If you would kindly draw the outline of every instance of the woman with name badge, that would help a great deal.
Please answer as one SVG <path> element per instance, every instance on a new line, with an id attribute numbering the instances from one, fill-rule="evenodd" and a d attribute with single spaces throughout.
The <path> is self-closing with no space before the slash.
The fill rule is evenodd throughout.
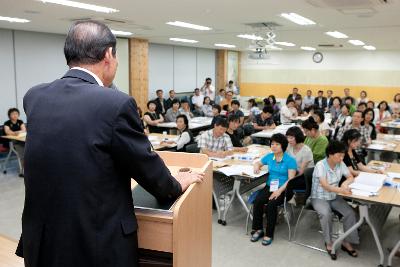
<path id="1" fill-rule="evenodd" d="M 283 204 L 285 196 L 285 190 L 289 180 L 295 177 L 297 166 L 295 159 L 285 152 L 288 146 L 288 142 L 285 135 L 279 133 L 273 135 L 271 138 L 271 149 L 272 153 L 267 154 L 254 164 L 254 171 L 257 175 L 263 165 L 268 165 L 268 169 L 269 175 L 265 187 L 259 191 L 254 202 L 253 211 L 253 226 L 252 224 L 253 233 L 250 240 L 253 242 L 263 239 L 261 244 L 266 246 L 271 244 L 274 236 L 274 230 L 277 219 L 277 207 Z M 267 226 L 264 233 L 263 228 L 263 223 L 264 205 L 268 204 L 265 210 L 266 214 Z"/>

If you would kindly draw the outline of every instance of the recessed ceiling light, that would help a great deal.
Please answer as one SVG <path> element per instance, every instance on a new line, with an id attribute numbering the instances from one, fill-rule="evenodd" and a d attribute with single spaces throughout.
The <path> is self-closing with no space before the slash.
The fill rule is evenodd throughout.
<path id="1" fill-rule="evenodd" d="M 330 36 L 335 38 L 344 39 L 348 38 L 348 36 L 347 35 L 337 31 L 330 31 L 325 33 Z"/>
<path id="2" fill-rule="evenodd" d="M 6 17 L 0 16 L 0 21 L 7 21 L 11 23 L 25 23 L 30 22 L 30 20 L 18 18 Z"/>
<path id="3" fill-rule="evenodd" d="M 365 45 L 365 43 L 359 40 L 349 40 L 348 42 L 352 44 L 353 45 L 357 46 L 361 46 Z"/>
<path id="4" fill-rule="evenodd" d="M 284 46 L 291 47 L 296 46 L 294 43 L 288 42 L 275 42 L 275 44 Z"/>
<path id="5" fill-rule="evenodd" d="M 282 17 L 295 23 L 301 25 L 312 25 L 316 24 L 315 22 L 309 19 L 295 13 L 282 13 L 281 16 Z"/>
<path id="6" fill-rule="evenodd" d="M 198 41 L 189 39 L 177 38 L 169 38 L 170 41 L 180 42 L 189 43 L 198 43 Z"/>
<path id="7" fill-rule="evenodd" d="M 175 21 L 173 22 L 167 22 L 166 24 L 174 26 L 188 28 L 192 29 L 205 31 L 208 30 L 212 30 L 212 28 L 204 26 L 193 24 L 179 21 Z"/>
<path id="8" fill-rule="evenodd" d="M 369 45 L 365 45 L 367 46 L 363 46 L 364 49 L 369 50 L 376 50 L 376 47 Z"/>
<path id="9" fill-rule="evenodd" d="M 264 39 L 260 36 L 258 36 L 254 34 L 239 34 L 241 35 L 237 35 L 237 37 L 246 39 L 255 40 L 262 40 Z"/>
<path id="10" fill-rule="evenodd" d="M 112 30 L 111 28 L 111 32 L 115 35 L 125 36 L 129 36 L 133 34 L 132 32 L 122 31 L 116 30 Z"/>
<path id="11" fill-rule="evenodd" d="M 220 47 L 231 48 L 235 48 L 236 46 L 235 45 L 227 44 L 214 44 L 215 46 Z"/>
<path id="12" fill-rule="evenodd" d="M 305 46 L 302 46 L 301 49 L 308 51 L 315 51 L 316 49 L 317 48 Z"/>
<path id="13" fill-rule="evenodd" d="M 83 3 L 74 1 L 64 0 L 38 0 L 44 3 L 50 3 L 62 5 L 72 7 L 84 9 L 91 10 L 96 12 L 109 13 L 119 12 L 119 10 L 111 8 L 101 6 L 90 4 Z"/>

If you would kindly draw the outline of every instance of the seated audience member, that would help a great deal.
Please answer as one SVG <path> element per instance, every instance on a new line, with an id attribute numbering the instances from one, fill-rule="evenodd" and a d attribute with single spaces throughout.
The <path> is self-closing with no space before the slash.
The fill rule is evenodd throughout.
<path id="1" fill-rule="evenodd" d="M 314 104 L 318 106 L 319 109 L 325 110 L 327 106 L 327 101 L 326 97 L 323 96 L 323 91 L 321 90 L 318 91 L 318 96 L 315 100 Z"/>
<path id="2" fill-rule="evenodd" d="M 297 114 L 301 114 L 303 113 L 302 106 L 302 99 L 299 99 L 295 100 L 295 106 L 294 106 L 297 111 Z"/>
<path id="3" fill-rule="evenodd" d="M 335 211 L 342 215 L 343 226 L 345 232 L 357 223 L 355 212 L 349 204 L 338 194 L 351 195 L 349 185 L 354 179 L 349 170 L 343 162 L 343 158 L 345 154 L 345 146 L 341 142 L 335 141 L 331 141 L 326 150 L 326 158 L 318 162 L 315 167 L 313 174 L 311 195 L 310 197 L 312 206 L 318 213 L 326 249 L 332 260 L 336 260 L 337 255 L 332 253 L 332 212 Z M 353 257 L 357 257 L 357 253 L 352 246 L 352 244 L 359 244 L 358 230 L 351 233 L 344 241 L 341 246 L 342 250 L 346 252 Z M 339 186 L 342 176 L 347 179 Z"/>
<path id="4" fill-rule="evenodd" d="M 335 135 L 336 137 L 340 128 L 351 123 L 351 117 L 349 113 L 350 111 L 350 106 L 346 104 L 343 104 L 341 107 L 341 113 L 336 121 L 334 125 L 335 129 Z"/>
<path id="5" fill-rule="evenodd" d="M 371 140 L 376 140 L 377 136 L 376 128 L 373 122 L 374 120 L 374 113 L 373 109 L 368 108 L 366 109 L 365 109 L 362 115 L 363 120 L 362 123 L 362 124 L 365 128 Z"/>
<path id="6" fill-rule="evenodd" d="M 157 98 L 155 99 L 154 100 L 156 104 L 156 113 L 164 115 L 166 113 L 167 109 L 167 103 L 165 99 L 163 97 L 163 90 L 159 89 L 156 92 Z"/>
<path id="7" fill-rule="evenodd" d="M 364 102 L 360 102 L 357 106 L 357 110 L 363 112 L 365 112 L 363 111 L 367 108 L 367 104 Z"/>
<path id="8" fill-rule="evenodd" d="M 307 111 L 308 113 L 308 108 L 312 105 L 313 105 L 315 101 L 315 97 L 313 95 L 312 97 L 312 92 L 311 90 L 307 90 L 306 95 L 303 99 L 303 104 L 302 109 Z"/>
<path id="9" fill-rule="evenodd" d="M 342 98 L 342 102 L 344 105 L 346 98 L 350 97 L 351 101 L 351 103 L 349 104 L 353 105 L 355 104 L 355 100 L 350 94 L 350 90 L 349 88 L 345 88 L 344 91 L 344 97 Z"/>
<path id="10" fill-rule="evenodd" d="M 231 106 L 233 94 L 232 92 L 226 92 L 226 98 L 222 100 L 221 99 L 220 105 L 222 109 L 223 110 L 227 112 L 230 112 L 232 110 Z"/>
<path id="11" fill-rule="evenodd" d="M 215 124 L 215 121 L 218 119 L 216 118 L 223 117 L 219 114 L 221 113 L 221 109 L 220 105 L 215 104 L 212 106 L 213 118 L 211 124 L 211 128 L 213 128 Z"/>
<path id="12" fill-rule="evenodd" d="M 307 136 L 304 142 L 304 144 L 308 146 L 311 150 L 313 154 L 314 163 L 316 163 L 323 159 L 325 156 L 325 151 L 328 144 L 328 140 L 326 136 L 320 134 L 318 125 L 313 118 L 312 116 L 302 123 L 302 127 L 304 131 L 306 136 Z"/>
<path id="13" fill-rule="evenodd" d="M 233 146 L 230 137 L 226 133 L 228 126 L 228 121 L 224 118 L 220 117 L 216 119 L 213 129 L 208 130 L 202 133 L 199 139 L 198 144 L 199 149 L 200 147 L 200 152 L 207 155 L 210 157 L 226 158 L 225 157 L 233 154 Z"/>
<path id="14" fill-rule="evenodd" d="M 194 108 L 194 110 L 193 112 L 197 114 L 195 115 L 201 115 L 202 111 L 201 109 L 204 101 L 204 95 L 201 95 L 200 93 L 200 89 L 198 88 L 197 87 L 194 91 L 194 95 L 193 95 L 191 100 Z"/>
<path id="15" fill-rule="evenodd" d="M 228 116 L 234 115 L 239 117 L 240 119 L 239 127 L 240 126 L 242 126 L 244 122 L 244 114 L 240 109 L 240 102 L 237 100 L 232 100 L 231 105 L 232 110 L 230 111 Z"/>
<path id="16" fill-rule="evenodd" d="M 356 109 L 356 108 L 352 101 L 353 98 L 349 97 L 346 97 L 344 103 L 350 106 L 350 110 L 349 111 L 351 117 L 352 115 Z"/>
<path id="17" fill-rule="evenodd" d="M 20 113 L 18 109 L 16 108 L 12 108 L 8 110 L 8 116 L 9 120 L 7 120 L 4 124 L 4 131 L 5 135 L 12 136 L 17 136 L 22 133 L 26 133 L 26 127 L 23 121 L 19 119 Z M 18 176 L 23 177 L 24 175 L 24 155 L 25 143 L 23 142 L 16 141 L 12 141 L 15 149 L 18 155 L 21 165 L 21 172 Z"/>
<path id="18" fill-rule="evenodd" d="M 274 111 L 274 115 L 275 114 L 279 113 L 280 109 L 279 105 L 278 104 L 274 95 L 270 95 L 268 98 L 271 104 Z"/>
<path id="19" fill-rule="evenodd" d="M 363 103 L 367 103 L 368 102 L 367 93 L 367 92 L 363 90 L 360 92 L 360 96 L 357 100 L 357 104 Z"/>
<path id="20" fill-rule="evenodd" d="M 234 92 L 232 93 L 236 95 L 238 94 L 238 90 L 236 86 L 235 86 L 233 81 L 231 79 L 228 83 L 228 84 L 225 89 L 227 93 L 229 91 Z"/>
<path id="21" fill-rule="evenodd" d="M 385 129 L 381 129 L 380 124 L 384 122 L 386 122 L 392 119 L 389 111 L 389 107 L 387 102 L 385 101 L 381 101 L 378 105 L 377 109 L 375 109 L 374 120 L 374 122 L 377 128 L 380 132 L 385 132 Z"/>
<path id="22" fill-rule="evenodd" d="M 351 129 L 346 131 L 343 136 L 342 141 L 346 148 L 345 156 L 343 160 L 345 164 L 349 169 L 353 177 L 359 176 L 360 171 L 364 172 L 375 173 L 379 173 L 383 175 L 384 171 L 374 170 L 364 165 L 360 157 L 355 150 L 360 146 L 361 138 L 361 134 L 355 129 Z"/>
<path id="23" fill-rule="evenodd" d="M 202 114 L 206 117 L 213 117 L 213 112 L 212 110 L 213 108 L 210 103 L 211 101 L 209 97 L 204 97 L 203 104 L 201 108 Z"/>
<path id="24" fill-rule="evenodd" d="M 239 127 L 240 121 L 240 117 L 236 115 L 230 115 L 228 118 L 228 128 L 226 132 L 226 134 L 230 137 L 233 147 L 233 151 L 236 152 L 246 152 L 248 148 L 243 147 L 243 146 L 239 132 L 237 130 Z"/>
<path id="25" fill-rule="evenodd" d="M 215 99 L 215 104 L 220 105 L 220 103 L 224 98 L 225 100 L 225 89 L 220 89 L 218 94 Z"/>
<path id="26" fill-rule="evenodd" d="M 271 245 L 274 237 L 274 231 L 277 220 L 278 210 L 278 206 L 282 205 L 284 201 L 286 187 L 289 181 L 294 178 L 297 170 L 296 160 L 289 155 L 286 151 L 288 144 L 286 137 L 282 134 L 278 133 L 273 135 L 271 138 L 271 151 L 273 152 L 264 156 L 258 161 L 254 162 L 254 172 L 259 173 L 263 165 L 267 165 L 269 174 L 264 188 L 259 191 L 254 202 L 253 209 L 253 222 L 252 226 L 253 232 L 251 239 L 252 242 L 256 242 L 262 238 L 262 245 Z M 263 217 L 265 204 L 268 204 L 266 210 L 266 215 L 267 225 L 264 233 L 263 229 Z"/>
<path id="27" fill-rule="evenodd" d="M 175 92 L 172 88 L 169 92 L 169 97 L 166 101 L 166 109 L 168 112 L 168 109 L 172 107 L 172 101 L 177 98 L 175 96 Z"/>
<path id="28" fill-rule="evenodd" d="M 374 110 L 375 108 L 375 103 L 373 101 L 369 100 L 367 103 L 367 108 L 370 108 Z"/>
<path id="29" fill-rule="evenodd" d="M 274 129 L 276 126 L 272 117 L 273 115 L 273 110 L 271 106 L 265 106 L 263 109 L 261 114 L 259 114 L 254 118 L 253 123 L 254 130 L 259 131 L 271 129 Z"/>
<path id="30" fill-rule="evenodd" d="M 327 90 L 327 107 L 325 111 L 328 112 L 332 106 L 333 104 L 333 99 L 334 99 L 333 95 L 333 91 L 331 90 Z"/>
<path id="31" fill-rule="evenodd" d="M 314 167 L 314 163 L 312 151 L 308 146 L 304 144 L 305 137 L 303 131 L 297 126 L 293 126 L 287 130 L 286 135 L 289 144 L 286 152 L 296 160 L 297 168 L 296 178 L 287 186 L 287 199 L 290 200 L 293 194 L 293 189 L 300 190 L 305 190 L 305 182 L 303 173 L 305 169 Z"/>
<path id="32" fill-rule="evenodd" d="M 168 122 L 175 122 L 178 115 L 180 115 L 179 109 L 180 105 L 180 103 L 178 99 L 173 99 L 171 103 L 172 105 L 167 111 L 165 115 L 165 121 Z"/>
<path id="33" fill-rule="evenodd" d="M 343 136 L 345 132 L 351 129 L 355 129 L 359 131 L 361 135 L 361 147 L 360 147 L 356 149 L 358 154 L 360 155 L 364 155 L 366 151 L 363 151 L 363 147 L 364 147 L 368 146 L 371 142 L 371 140 L 369 134 L 366 129 L 361 123 L 362 123 L 362 113 L 359 111 L 355 111 L 353 114 L 351 123 L 340 128 L 337 135 L 337 140 L 342 140 Z"/>
<path id="34" fill-rule="evenodd" d="M 394 96 L 393 101 L 390 105 L 390 109 L 392 113 L 392 117 L 395 118 L 399 118 L 400 114 L 400 93 L 398 93 Z"/>
<path id="35" fill-rule="evenodd" d="M 294 101 L 302 99 L 302 97 L 298 92 L 298 88 L 294 87 L 292 90 L 292 93 L 288 95 L 287 100 L 291 99 L 292 100 Z"/>
<path id="36" fill-rule="evenodd" d="M 289 123 L 297 117 L 298 115 L 297 109 L 295 107 L 295 103 L 293 99 L 288 98 L 286 102 L 286 105 L 281 108 L 280 113 L 280 120 L 282 124 L 285 123 Z"/>
<path id="37" fill-rule="evenodd" d="M 261 113 L 260 109 L 259 109 L 257 104 L 254 98 L 248 100 L 249 117 L 250 121 L 251 120 L 257 116 L 257 115 Z"/>
<path id="38" fill-rule="evenodd" d="M 181 102 L 181 108 L 179 110 L 180 114 L 182 114 L 186 116 L 187 116 L 187 117 L 190 122 L 190 119 L 194 117 L 193 113 L 191 112 L 189 102 L 187 100 L 183 99 Z"/>
<path id="39" fill-rule="evenodd" d="M 330 108 L 330 112 L 333 124 L 337 121 L 341 113 L 341 99 L 338 97 L 334 97 L 332 101 L 332 104 Z"/>
<path id="40" fill-rule="evenodd" d="M 148 111 L 144 114 L 143 119 L 145 126 L 147 126 L 149 133 L 161 133 L 162 129 L 156 126 L 160 123 L 164 122 L 164 118 L 163 118 L 162 114 L 156 112 L 156 102 L 154 101 L 149 101 L 147 104 Z"/>
<path id="41" fill-rule="evenodd" d="M 322 110 L 318 109 L 319 110 L 315 110 L 313 115 L 314 121 L 318 124 L 319 128 L 319 131 L 321 135 L 329 136 L 331 128 L 325 120 L 324 112 Z"/>
<path id="42" fill-rule="evenodd" d="M 178 132 L 178 139 L 175 141 L 168 141 L 165 143 L 176 143 L 177 147 L 176 148 L 178 152 L 186 152 L 186 146 L 190 144 L 194 143 L 194 139 L 193 135 L 189 129 L 189 122 L 186 116 L 184 115 L 178 115 L 176 119 L 176 121 Z"/>

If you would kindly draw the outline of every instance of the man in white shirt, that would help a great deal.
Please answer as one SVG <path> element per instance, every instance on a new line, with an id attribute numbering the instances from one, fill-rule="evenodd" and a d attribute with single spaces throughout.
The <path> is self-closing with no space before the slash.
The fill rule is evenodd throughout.
<path id="1" fill-rule="evenodd" d="M 213 101 L 214 101 L 215 97 L 215 88 L 212 84 L 212 79 L 210 78 L 206 78 L 205 83 L 201 88 L 200 90 L 203 95 L 206 96 L 210 97 L 210 100 Z"/>
<path id="2" fill-rule="evenodd" d="M 200 92 L 199 88 L 196 88 L 194 91 L 194 95 L 193 95 L 191 100 L 193 105 L 194 105 L 194 109 L 195 113 L 201 114 L 201 107 L 203 106 L 204 96 L 205 95 L 200 94 Z"/>
<path id="3" fill-rule="evenodd" d="M 295 107 L 295 102 L 293 99 L 289 98 L 288 98 L 286 102 L 286 105 L 281 108 L 280 113 L 280 119 L 282 124 L 285 123 L 289 123 L 297 117 L 298 115 L 297 109 Z"/>
<path id="4" fill-rule="evenodd" d="M 233 81 L 231 79 L 228 83 L 227 87 L 225 88 L 226 92 L 230 91 L 234 93 L 236 95 L 238 94 L 238 90 L 236 86 L 235 86 Z"/>
<path id="5" fill-rule="evenodd" d="M 312 92 L 311 90 L 307 90 L 306 95 L 303 99 L 303 105 L 302 109 L 304 110 L 305 109 L 309 110 L 307 109 L 309 108 L 314 104 L 315 98 L 316 97 L 312 96 Z"/>

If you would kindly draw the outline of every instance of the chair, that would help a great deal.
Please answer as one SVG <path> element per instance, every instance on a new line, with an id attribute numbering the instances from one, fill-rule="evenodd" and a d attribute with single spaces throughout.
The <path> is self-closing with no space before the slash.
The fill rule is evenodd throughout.
<path id="1" fill-rule="evenodd" d="M 186 152 L 189 153 L 198 153 L 200 152 L 200 148 L 199 148 L 197 143 L 192 143 L 187 145 L 186 146 Z"/>
<path id="2" fill-rule="evenodd" d="M 291 230 L 290 217 L 289 213 L 287 209 L 287 205 L 289 200 L 287 199 L 287 195 L 286 191 L 284 192 L 285 196 L 284 201 L 282 205 L 278 206 L 278 214 L 280 213 L 279 210 L 283 212 L 284 217 L 287 224 L 288 230 L 288 240 L 291 241 Z M 246 230 L 246 234 L 248 234 L 248 227 L 250 219 L 252 219 L 253 204 L 255 200 L 257 195 L 260 190 L 257 190 L 250 195 L 248 199 L 248 203 L 252 205 L 251 206 L 247 215 L 245 228 Z M 294 213 L 293 207 L 291 204 L 292 209 L 292 213 Z M 269 204 L 267 204 L 263 207 L 265 207 Z"/>
<path id="3" fill-rule="evenodd" d="M 314 168 L 307 168 L 304 172 L 305 183 L 306 185 L 306 189 L 303 196 L 304 202 L 299 204 L 301 204 L 301 209 L 296 222 L 294 229 L 293 236 L 293 240 L 289 240 L 292 242 L 299 245 L 312 249 L 323 252 L 326 252 L 326 250 L 303 243 L 296 241 L 296 235 L 299 222 L 304 211 L 305 210 L 316 212 L 313 208 L 309 200 L 310 194 L 311 196 L 312 184 L 313 174 Z M 333 218 L 334 222 L 339 222 L 339 218 L 337 213 L 334 213 L 334 214 Z M 338 236 L 338 233 L 335 233 L 334 236 Z M 295 197 L 297 193 L 298 192 L 295 192 Z"/>

